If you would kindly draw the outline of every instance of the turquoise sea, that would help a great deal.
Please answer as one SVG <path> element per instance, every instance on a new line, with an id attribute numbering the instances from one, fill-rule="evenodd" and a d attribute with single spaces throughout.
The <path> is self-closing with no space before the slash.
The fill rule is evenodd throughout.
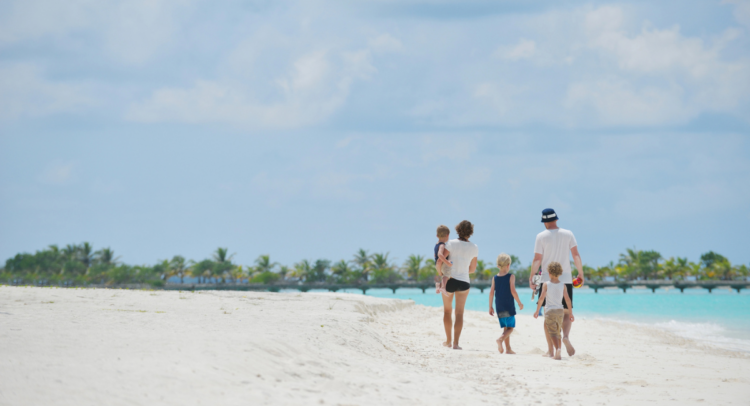
<path id="1" fill-rule="evenodd" d="M 574 290 L 574 309 L 577 317 L 597 318 L 646 325 L 669 331 L 683 337 L 693 339 L 722 348 L 750 352 L 750 290 L 743 290 L 740 294 L 733 290 L 717 289 L 710 293 L 704 289 L 688 289 L 683 293 L 676 289 L 658 290 L 654 293 L 646 289 L 633 289 L 624 294 L 621 290 L 609 289 L 600 290 L 596 293 L 589 289 L 583 288 Z M 386 298 L 408 299 L 425 306 L 443 307 L 440 295 L 428 290 L 424 295 L 420 289 L 399 289 L 395 294 L 389 289 L 367 290 L 367 295 Z M 467 310 L 487 311 L 489 289 L 482 293 L 477 289 L 471 289 L 467 303 Z M 527 308 L 519 314 L 532 314 L 533 309 L 529 309 L 531 290 L 527 288 L 519 288 L 518 293 Z M 350 293 L 361 293 L 361 291 L 351 291 Z"/>

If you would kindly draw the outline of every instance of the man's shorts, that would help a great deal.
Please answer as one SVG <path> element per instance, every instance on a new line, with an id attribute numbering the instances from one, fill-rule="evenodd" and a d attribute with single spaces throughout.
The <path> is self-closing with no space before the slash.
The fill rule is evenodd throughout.
<path id="1" fill-rule="evenodd" d="M 565 298 L 563 296 L 563 301 L 562 299 L 564 309 L 572 309 L 573 307 L 573 285 L 571 284 L 565 284 L 565 286 L 571 301 L 571 306 L 569 307 L 567 302 Z M 542 306 L 543 308 L 546 304 L 546 297 L 543 303 L 542 302 Z M 541 296 L 541 289 L 540 287 L 539 295 Z"/>
<path id="2" fill-rule="evenodd" d="M 515 328 L 515 316 L 508 316 L 510 317 L 506 317 L 498 318 L 500 325 L 500 327 L 505 328 Z"/>
<path id="3" fill-rule="evenodd" d="M 564 315 L 564 309 L 553 309 L 545 311 L 544 320 L 544 324 L 546 329 L 550 336 L 556 338 L 560 338 Z"/>

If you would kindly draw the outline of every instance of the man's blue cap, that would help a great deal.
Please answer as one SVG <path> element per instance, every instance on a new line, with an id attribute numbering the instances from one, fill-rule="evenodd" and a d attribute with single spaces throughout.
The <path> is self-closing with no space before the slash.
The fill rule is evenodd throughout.
<path id="1" fill-rule="evenodd" d="M 558 219 L 557 215 L 553 209 L 549 208 L 542 210 L 542 218 L 541 222 L 546 223 L 546 222 L 550 222 L 558 220 Z"/>

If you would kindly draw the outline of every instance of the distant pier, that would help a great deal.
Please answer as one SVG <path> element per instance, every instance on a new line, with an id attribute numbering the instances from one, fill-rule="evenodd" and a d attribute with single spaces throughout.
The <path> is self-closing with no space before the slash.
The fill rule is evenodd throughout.
<path id="1" fill-rule="evenodd" d="M 163 288 L 167 290 L 227 290 L 250 291 L 268 291 L 277 292 L 281 290 L 297 290 L 303 292 L 314 290 L 325 290 L 333 292 L 341 290 L 361 290 L 364 295 L 369 289 L 390 289 L 395 294 L 398 289 L 420 289 L 424 293 L 435 288 L 434 283 L 412 282 L 400 282 L 396 283 L 364 284 L 299 283 L 255 284 L 178 284 L 168 283 Z M 678 289 L 682 292 L 686 289 L 694 289 L 698 288 L 705 289 L 711 293 L 714 289 L 723 288 L 736 290 L 739 294 L 742 289 L 750 288 L 750 281 L 731 280 L 727 281 L 712 280 L 706 281 L 672 281 L 668 280 L 618 281 L 592 281 L 586 280 L 584 287 L 591 289 L 597 294 L 599 289 L 613 288 L 620 289 L 624 292 L 634 288 L 644 288 L 651 289 L 653 293 L 658 289 L 667 289 L 671 288 Z M 482 292 L 491 287 L 491 281 L 473 281 L 470 286 L 474 289 L 478 289 Z M 529 283 L 517 283 L 516 287 L 527 287 Z"/>

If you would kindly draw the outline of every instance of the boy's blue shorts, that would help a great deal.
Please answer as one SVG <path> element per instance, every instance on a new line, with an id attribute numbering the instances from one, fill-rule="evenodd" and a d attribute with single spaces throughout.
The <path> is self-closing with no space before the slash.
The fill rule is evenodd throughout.
<path id="1" fill-rule="evenodd" d="M 511 317 L 498 318 L 501 327 L 504 328 L 515 328 L 515 316 L 509 316 Z"/>

